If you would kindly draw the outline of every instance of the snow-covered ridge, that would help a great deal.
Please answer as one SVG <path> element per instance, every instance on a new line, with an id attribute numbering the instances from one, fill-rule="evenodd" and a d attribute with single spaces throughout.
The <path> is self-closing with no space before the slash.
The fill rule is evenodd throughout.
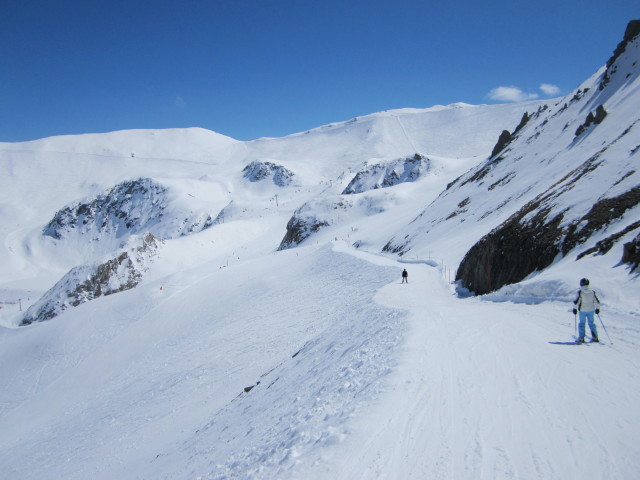
<path id="1" fill-rule="evenodd" d="M 48 142 L 0 147 L 0 442 L 1 473 L 10 479 L 59 478 L 70 480 L 233 478 L 340 480 L 435 478 L 458 480 L 525 478 L 635 478 L 640 470 L 637 439 L 640 428 L 640 339 L 638 169 L 638 92 L 636 43 L 630 39 L 612 62 L 606 85 L 600 90 L 607 66 L 565 98 L 547 103 L 389 111 L 279 139 L 235 143 L 197 130 L 164 132 L 64 138 L 60 150 L 42 149 Z M 353 194 L 341 194 L 364 164 L 411 158 L 417 151 L 429 158 L 429 169 L 417 179 Z M 459 264 L 474 265 L 488 285 L 502 275 L 526 272 L 534 255 L 546 261 L 559 248 L 551 264 L 491 294 L 461 298 L 452 282 Z M 601 343 L 577 345 L 572 302 L 581 277 L 589 277 L 603 304 L 597 325 Z M 255 183 L 244 177 L 243 169 L 256 159 L 285 167 L 296 175 L 294 183 L 281 188 L 268 176 Z M 204 212 L 217 219 L 209 227 L 183 236 L 182 220 Z M 60 215 L 59 240 L 41 232 L 65 204 L 70 210 Z M 138 231 L 146 217 L 167 235 L 164 242 Z M 123 187 L 137 178 L 139 209 Z M 400 284 L 402 268 L 409 270 L 409 284 Z"/>
<path id="2" fill-rule="evenodd" d="M 50 137 L 33 141 L 9 143 L 0 141 L 0 150 L 6 151 L 23 152 L 27 151 L 57 153 L 65 153 L 75 155 L 81 154 L 108 157 L 152 158 L 167 158 L 186 159 L 204 162 L 215 162 L 217 154 L 228 150 L 241 142 L 209 130 L 194 127 L 182 129 L 140 129 L 126 130 L 103 133 L 90 133 L 79 135 L 66 135 Z"/>
<path id="3" fill-rule="evenodd" d="M 640 147 L 640 118 L 637 107 L 640 103 L 639 73 L 640 69 L 640 37 L 635 36 L 611 64 L 560 101 L 538 110 L 523 121 L 511 135 L 501 136 L 501 144 L 490 158 L 457 179 L 408 227 L 409 238 L 399 235 L 388 243 L 387 250 L 399 253 L 419 251 L 428 239 L 447 238 L 443 233 L 457 227 L 476 232 L 460 240 L 465 256 L 453 259 L 454 264 L 460 263 L 456 278 L 468 289 L 477 293 L 487 293 L 508 284 L 519 282 L 568 256 L 584 261 L 586 250 L 592 255 L 614 254 L 613 265 L 623 257 L 624 244 L 631 241 L 637 233 L 640 216 L 640 184 L 637 167 Z"/>

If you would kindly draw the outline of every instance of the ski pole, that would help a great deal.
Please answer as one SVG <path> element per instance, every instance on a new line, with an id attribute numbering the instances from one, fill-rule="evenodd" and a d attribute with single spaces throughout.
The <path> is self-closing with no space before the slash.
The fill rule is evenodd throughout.
<path id="1" fill-rule="evenodd" d="M 610 343 L 613 344 L 613 343 L 610 337 L 602 320 L 599 314 L 597 314 L 598 317 L 605 332 L 606 333 Z"/>
<path id="2" fill-rule="evenodd" d="M 578 315 L 574 314 L 574 322 L 575 338 L 578 338 L 577 323 L 577 316 Z"/>

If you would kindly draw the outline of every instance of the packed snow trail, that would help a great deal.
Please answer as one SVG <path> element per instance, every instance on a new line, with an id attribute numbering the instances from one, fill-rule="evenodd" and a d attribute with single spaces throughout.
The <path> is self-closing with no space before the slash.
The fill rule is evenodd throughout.
<path id="1" fill-rule="evenodd" d="M 354 414 L 377 399 L 381 381 L 395 365 L 395 352 L 401 340 L 405 313 L 374 303 L 375 292 L 394 278 L 396 269 L 384 268 L 331 249 L 331 244 L 282 251 L 222 268 L 212 262 L 143 284 L 122 294 L 106 296 L 67 311 L 58 319 L 18 329 L 0 328 L 0 462 L 2 479 L 62 478 L 69 479 L 156 479 L 301 478 L 290 475 L 299 458 L 314 459 L 326 446 L 340 443 Z"/>
<path id="2" fill-rule="evenodd" d="M 529 305 L 456 298 L 436 268 L 423 264 L 402 264 L 391 258 L 365 253 L 339 243 L 286 250 L 221 269 L 212 262 L 69 310 L 59 319 L 20 329 L 0 329 L 0 462 L 3 478 L 126 479 L 394 480 L 417 479 L 635 479 L 640 469 L 638 399 L 640 395 L 637 314 L 619 315 L 605 301 L 602 315 L 615 345 L 564 346 L 551 343 L 571 341 L 574 320 L 566 301 Z M 400 284 L 403 266 L 409 271 L 409 284 Z"/>
<path id="3" fill-rule="evenodd" d="M 379 290 L 376 300 L 386 306 L 408 309 L 410 326 L 399 367 L 390 377 L 387 391 L 373 412 L 360 419 L 352 438 L 339 450 L 351 452 L 332 459 L 328 456 L 307 478 L 376 479 L 568 479 L 635 479 L 640 471 L 640 450 L 638 445 L 640 384 L 637 379 L 640 364 L 637 353 L 637 328 L 624 329 L 627 340 L 624 345 L 565 346 L 560 343 L 572 341 L 573 319 L 567 304 L 552 302 L 536 305 L 486 302 L 475 298 L 462 300 L 454 296 L 436 268 L 423 264 L 408 265 L 410 284 L 402 285 L 399 279 Z M 610 316 L 614 323 L 621 324 L 623 319 Z"/>

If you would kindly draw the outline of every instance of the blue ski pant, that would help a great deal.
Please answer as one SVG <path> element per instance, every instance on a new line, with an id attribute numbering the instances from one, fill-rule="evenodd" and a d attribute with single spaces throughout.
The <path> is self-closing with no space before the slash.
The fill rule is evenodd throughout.
<path id="1" fill-rule="evenodd" d="M 593 337 L 594 336 L 597 337 L 598 336 L 596 327 L 594 319 L 594 311 L 590 311 L 586 312 L 581 310 L 579 313 L 579 323 L 578 327 L 579 333 L 579 337 L 582 338 L 585 336 L 585 324 L 588 320 L 589 327 Z"/>

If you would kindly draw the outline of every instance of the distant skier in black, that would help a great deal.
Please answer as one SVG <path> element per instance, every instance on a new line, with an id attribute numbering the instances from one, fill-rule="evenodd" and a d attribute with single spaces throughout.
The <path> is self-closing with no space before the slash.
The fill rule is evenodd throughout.
<path id="1" fill-rule="evenodd" d="M 584 278 L 579 281 L 581 287 L 578 293 L 578 296 L 574 302 L 575 306 L 573 310 L 574 315 L 579 312 L 579 331 L 578 340 L 581 344 L 585 342 L 585 322 L 588 321 L 592 337 L 592 342 L 599 342 L 597 331 L 594 319 L 594 312 L 599 315 L 600 309 L 600 302 L 595 292 L 590 288 L 588 279 Z"/>
<path id="2" fill-rule="evenodd" d="M 402 276 L 402 282 L 400 283 L 408 283 L 408 273 L 406 269 L 403 269 Z"/>

